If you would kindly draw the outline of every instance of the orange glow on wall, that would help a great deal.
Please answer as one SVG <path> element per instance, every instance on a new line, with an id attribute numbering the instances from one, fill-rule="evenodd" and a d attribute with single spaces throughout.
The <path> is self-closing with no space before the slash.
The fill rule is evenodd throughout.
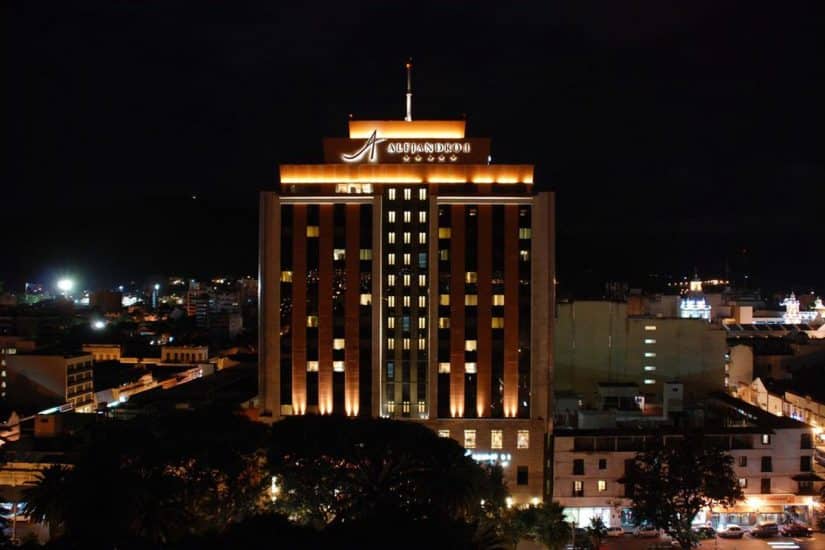
<path id="1" fill-rule="evenodd" d="M 281 165 L 280 170 L 280 180 L 282 184 L 365 183 L 432 183 L 436 184 L 467 183 L 488 184 L 492 183 L 509 184 L 519 183 L 532 184 L 534 169 L 532 165 L 445 165 L 373 164 L 323 164 L 319 165 Z"/>
<path id="2" fill-rule="evenodd" d="M 349 138 L 354 139 L 365 139 L 370 137 L 375 131 L 378 138 L 406 139 L 464 139 L 466 122 L 462 120 L 453 121 L 425 120 L 404 121 L 396 120 L 371 121 L 367 120 L 349 120 Z"/>

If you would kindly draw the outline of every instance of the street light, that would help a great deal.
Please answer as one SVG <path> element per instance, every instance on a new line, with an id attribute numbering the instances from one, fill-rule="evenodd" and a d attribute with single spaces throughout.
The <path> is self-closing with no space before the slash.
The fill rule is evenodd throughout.
<path id="1" fill-rule="evenodd" d="M 73 290 L 75 283 L 73 279 L 67 278 L 62 278 L 57 281 L 56 285 L 58 290 L 62 292 L 64 295 Z"/>

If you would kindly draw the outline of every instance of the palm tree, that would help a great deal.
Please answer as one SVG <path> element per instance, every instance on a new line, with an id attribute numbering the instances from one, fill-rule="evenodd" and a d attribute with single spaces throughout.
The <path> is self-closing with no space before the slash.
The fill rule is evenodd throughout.
<path id="1" fill-rule="evenodd" d="M 564 507 L 556 502 L 546 503 L 539 507 L 540 515 L 539 522 L 537 528 L 537 538 L 551 550 L 559 550 L 567 544 L 570 538 L 571 533 L 571 529 L 564 516 Z"/>
<path id="2" fill-rule="evenodd" d="M 36 522 L 47 523 L 51 538 L 59 536 L 59 532 L 62 528 L 65 518 L 64 511 L 68 508 L 67 496 L 72 493 L 68 488 L 68 482 L 69 468 L 61 465 L 53 465 L 39 472 L 37 484 L 26 488 L 23 493 L 25 502 L 23 513 Z"/>

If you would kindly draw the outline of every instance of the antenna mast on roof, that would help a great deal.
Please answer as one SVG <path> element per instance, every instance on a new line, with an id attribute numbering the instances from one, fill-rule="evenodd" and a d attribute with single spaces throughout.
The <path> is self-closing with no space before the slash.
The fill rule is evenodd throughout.
<path id="1" fill-rule="evenodd" d="M 405 65 L 406 71 L 407 80 L 406 91 L 406 115 L 404 119 L 406 121 L 412 121 L 412 99 L 411 78 L 412 60 L 413 59 L 409 58 Z"/>

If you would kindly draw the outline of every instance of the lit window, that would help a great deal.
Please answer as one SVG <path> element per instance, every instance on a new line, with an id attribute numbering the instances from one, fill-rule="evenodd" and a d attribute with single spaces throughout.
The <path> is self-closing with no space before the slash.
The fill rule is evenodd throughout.
<path id="1" fill-rule="evenodd" d="M 319 226 L 309 225 L 306 228 L 306 236 L 309 237 L 319 237 Z"/>
<path id="2" fill-rule="evenodd" d="M 410 402 L 408 401 L 403 401 L 402 404 L 402 412 L 405 413 L 409 413 L 410 411 Z"/>
<path id="3" fill-rule="evenodd" d="M 409 232 L 404 232 L 403 235 L 403 240 L 404 244 L 410 244 L 411 242 L 411 233 Z"/>
<path id="4" fill-rule="evenodd" d="M 419 232 L 418 240 L 419 244 L 425 244 L 426 242 L 426 232 Z"/>
<path id="5" fill-rule="evenodd" d="M 465 374 L 477 374 L 477 363 L 473 362 L 469 362 L 465 363 Z"/>
<path id="6" fill-rule="evenodd" d="M 468 285 L 469 284 L 477 283 L 477 272 L 466 272 L 465 277 L 465 281 Z"/>
<path id="7" fill-rule="evenodd" d="M 450 372 L 450 363 L 448 362 L 440 362 L 438 365 L 438 373 L 441 374 L 449 374 Z"/>
<path id="8" fill-rule="evenodd" d="M 404 274 L 403 277 L 403 285 L 406 286 L 410 286 L 411 281 L 411 277 L 410 274 Z"/>
<path id="9" fill-rule="evenodd" d="M 388 317 L 387 321 L 389 330 L 390 329 L 394 329 L 395 327 L 395 317 Z"/>
<path id="10" fill-rule="evenodd" d="M 410 223 L 411 221 L 411 212 L 409 211 L 404 211 L 403 216 L 403 221 L 406 223 Z"/>
<path id="11" fill-rule="evenodd" d="M 651 385 L 656 383 L 655 379 L 644 379 L 644 384 L 647 385 Z"/>
<path id="12" fill-rule="evenodd" d="M 597 490 L 600 492 L 605 492 L 606 490 L 606 481 L 604 480 L 598 480 L 597 483 Z"/>
<path id="13" fill-rule="evenodd" d="M 395 411 L 395 402 L 393 401 L 387 401 L 386 405 L 388 414 L 389 413 L 394 413 Z"/>
<path id="14" fill-rule="evenodd" d="M 389 211 L 388 214 L 388 222 L 393 223 L 396 221 L 396 215 L 395 211 Z"/>
<path id="15" fill-rule="evenodd" d="M 449 250 L 447 249 L 440 249 L 439 252 L 439 260 L 442 261 L 448 261 L 449 259 Z"/>
<path id="16" fill-rule="evenodd" d="M 426 286 L 426 275 L 422 274 L 419 274 L 418 279 L 418 285 L 424 287 L 422 286 Z"/>
<path id="17" fill-rule="evenodd" d="M 656 353 L 654 352 L 645 352 L 643 357 L 650 358 L 656 357 Z"/>
<path id="18" fill-rule="evenodd" d="M 517 449 L 529 449 L 529 441 L 530 437 L 529 430 L 517 430 Z"/>
<path id="19" fill-rule="evenodd" d="M 404 253 L 403 255 L 404 265 L 410 265 L 411 263 L 411 254 L 409 253 Z"/>
<path id="20" fill-rule="evenodd" d="M 441 227 L 438 231 L 438 235 L 439 239 L 447 239 L 451 238 L 451 228 L 447 227 Z"/>
<path id="21" fill-rule="evenodd" d="M 396 189 L 392 188 L 388 190 L 388 199 L 391 200 L 395 200 L 396 198 Z"/>
<path id="22" fill-rule="evenodd" d="M 448 429 L 439 429 L 438 431 L 438 435 L 439 437 L 448 438 L 450 437 L 450 430 Z"/>
<path id="23" fill-rule="evenodd" d="M 404 350 L 409 350 L 410 348 L 410 338 L 403 338 L 402 342 L 402 346 Z"/>
<path id="24" fill-rule="evenodd" d="M 771 443 L 771 435 L 769 434 L 762 434 L 761 437 L 761 444 L 764 445 L 770 445 Z"/>
<path id="25" fill-rule="evenodd" d="M 395 265 L 396 256 L 395 253 L 389 253 L 388 256 L 388 265 Z"/>
<path id="26" fill-rule="evenodd" d="M 319 362 L 317 361 L 307 361 L 306 365 L 307 369 L 307 372 L 318 372 L 319 368 Z"/>
<path id="27" fill-rule="evenodd" d="M 530 239 L 531 237 L 531 229 L 529 228 L 519 228 L 519 239 Z"/>
<path id="28" fill-rule="evenodd" d="M 393 338 L 389 338 L 387 342 L 387 346 L 388 350 L 394 350 L 395 348 L 395 341 Z"/>
<path id="29" fill-rule="evenodd" d="M 396 281 L 395 280 L 395 275 L 393 274 L 389 274 L 387 277 L 388 286 L 395 286 Z"/>
<path id="30" fill-rule="evenodd" d="M 646 325 L 644 328 L 645 331 L 653 331 L 657 330 L 657 327 L 654 325 Z"/>
<path id="31" fill-rule="evenodd" d="M 345 372 L 345 362 L 343 361 L 333 361 L 333 371 L 336 372 Z"/>
<path id="32" fill-rule="evenodd" d="M 409 188 L 404 188 L 404 200 L 411 200 L 412 192 L 413 191 Z"/>
<path id="33" fill-rule="evenodd" d="M 362 293 L 361 295 L 360 293 L 360 305 L 365 306 L 371 305 L 371 294 Z"/>
<path id="34" fill-rule="evenodd" d="M 418 401 L 417 406 L 418 412 L 420 413 L 424 413 L 426 409 L 426 405 L 425 401 Z"/>
<path id="35" fill-rule="evenodd" d="M 419 217 L 418 215 L 419 221 L 419 223 L 425 223 L 426 221 L 427 214 L 426 211 L 422 211 L 424 210 L 420 211 L 419 212 Z"/>
<path id="36" fill-rule="evenodd" d="M 743 488 L 747 488 L 748 484 L 747 482 L 747 478 L 739 478 L 738 480 L 738 484 L 740 488 L 745 489 Z"/>
<path id="37" fill-rule="evenodd" d="M 293 272 L 291 271 L 283 271 L 281 272 L 281 276 L 280 278 L 281 282 L 290 283 L 292 282 L 293 276 Z"/>
<path id="38" fill-rule="evenodd" d="M 372 260 L 372 249 L 360 249 L 359 258 L 363 261 L 367 261 Z"/>
<path id="39" fill-rule="evenodd" d="M 426 306 L 426 297 L 424 296 L 419 296 L 418 299 L 418 307 L 421 308 L 425 308 Z"/>
<path id="40" fill-rule="evenodd" d="M 657 340 L 648 338 L 646 339 L 644 339 L 644 343 L 647 344 L 655 344 Z"/>
<path id="41" fill-rule="evenodd" d="M 390 244 L 394 244 L 395 242 L 395 232 L 389 232 L 388 235 L 388 243 Z"/>
<path id="42" fill-rule="evenodd" d="M 504 318 L 502 317 L 492 317 L 491 320 L 491 328 L 496 329 L 503 329 L 504 327 Z"/>
<path id="43" fill-rule="evenodd" d="M 387 300 L 388 306 L 388 307 L 393 308 L 395 307 L 395 296 L 388 296 Z"/>
<path id="44" fill-rule="evenodd" d="M 527 250 L 520 250 L 520 260 L 524 262 L 530 261 L 529 260 L 529 251 Z"/>
<path id="45" fill-rule="evenodd" d="M 438 328 L 442 329 L 446 329 L 450 328 L 450 318 L 448 317 L 439 317 L 438 322 Z"/>
<path id="46" fill-rule="evenodd" d="M 465 296 L 465 306 L 476 306 L 477 304 L 477 295 L 473 294 L 468 294 L 466 295 Z"/>
<path id="47" fill-rule="evenodd" d="M 476 430 L 471 429 L 469 430 L 464 430 L 464 447 L 468 449 L 474 449 L 476 446 Z"/>
<path id="48" fill-rule="evenodd" d="M 494 294 L 492 298 L 492 305 L 495 306 L 504 306 L 504 295 L 502 294 Z"/>
<path id="49" fill-rule="evenodd" d="M 333 341 L 333 349 L 337 350 L 341 350 L 345 349 L 345 339 L 341 338 L 335 338 Z"/>
<path id="50" fill-rule="evenodd" d="M 426 200 L 427 196 L 427 192 L 425 188 L 419 188 L 419 200 Z"/>
<path id="51" fill-rule="evenodd" d="M 465 340 L 465 351 L 476 351 L 477 349 L 477 340 Z"/>
<path id="52" fill-rule="evenodd" d="M 425 329 L 426 327 L 426 318 L 424 317 L 419 317 L 418 320 L 418 328 L 421 329 Z"/>
<path id="53" fill-rule="evenodd" d="M 649 365 L 645 365 L 644 367 L 644 371 L 648 371 L 648 372 L 657 370 L 656 369 L 656 366 Z"/>
<path id="54" fill-rule="evenodd" d="M 409 308 L 411 303 L 410 296 L 404 296 L 403 299 L 403 307 Z"/>
<path id="55" fill-rule="evenodd" d="M 418 341 L 418 349 L 421 350 L 425 350 L 426 348 L 426 339 L 424 338 L 419 338 Z"/>
<path id="56" fill-rule="evenodd" d="M 309 315 L 311 316 L 307 316 L 307 321 L 306 326 L 312 328 L 318 327 L 318 316 L 314 315 Z"/>
<path id="57" fill-rule="evenodd" d="M 334 249 L 333 252 L 333 260 L 336 261 L 340 261 L 345 260 L 346 254 L 346 253 L 345 249 Z"/>
<path id="58" fill-rule="evenodd" d="M 503 449 L 503 430 L 491 430 L 491 449 Z"/>

